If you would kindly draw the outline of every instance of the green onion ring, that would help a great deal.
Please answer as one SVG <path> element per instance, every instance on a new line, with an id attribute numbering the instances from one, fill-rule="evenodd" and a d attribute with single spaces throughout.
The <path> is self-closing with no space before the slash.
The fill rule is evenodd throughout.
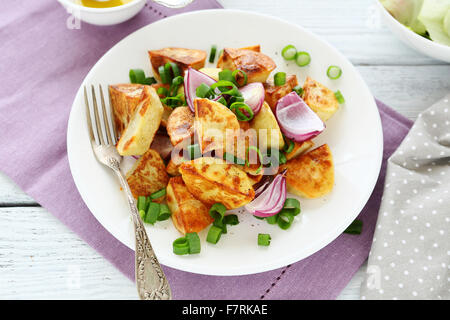
<path id="1" fill-rule="evenodd" d="M 250 146 L 247 148 L 246 155 L 246 166 L 249 167 L 250 167 L 249 160 L 250 150 L 254 150 L 257 153 L 260 164 L 260 165 L 256 171 L 255 174 L 259 174 L 263 167 L 262 163 L 263 161 L 263 156 L 261 152 L 258 147 L 254 146 Z"/>
<path id="2" fill-rule="evenodd" d="M 196 254 L 200 253 L 201 249 L 200 239 L 197 233 L 195 232 L 191 233 L 186 233 L 186 236 L 185 236 L 189 246 L 189 254 Z"/>
<path id="3" fill-rule="evenodd" d="M 331 79 L 335 80 L 339 78 L 342 74 L 342 69 L 340 67 L 331 65 L 333 66 L 329 66 L 327 70 L 327 76 Z"/>
<path id="4" fill-rule="evenodd" d="M 309 53 L 303 51 L 301 52 L 297 52 L 296 59 L 295 57 L 296 63 L 297 65 L 301 67 L 306 66 L 311 62 L 311 58 L 309 54 Z"/>
<path id="5" fill-rule="evenodd" d="M 181 255 L 188 254 L 189 252 L 189 244 L 186 238 L 184 237 L 183 237 L 176 239 L 173 243 L 173 250 L 174 254 Z"/>
<path id="6" fill-rule="evenodd" d="M 269 246 L 271 241 L 271 236 L 269 234 L 265 234 L 259 233 L 258 236 L 258 245 L 261 246 Z"/>
<path id="7" fill-rule="evenodd" d="M 155 202 L 151 202 L 147 211 L 145 218 L 145 222 L 147 223 L 154 224 L 157 220 L 160 210 L 160 204 Z"/>
<path id="8" fill-rule="evenodd" d="M 339 90 L 334 93 L 336 98 L 340 104 L 346 103 L 345 102 L 345 100 L 341 92 Z"/>
<path id="9" fill-rule="evenodd" d="M 278 216 L 277 222 L 279 227 L 284 230 L 288 229 L 291 225 L 294 219 L 294 216 L 290 213 L 282 210 L 277 214 Z"/>
<path id="10" fill-rule="evenodd" d="M 170 218 L 171 214 L 169 207 L 165 204 L 160 204 L 160 211 L 157 219 L 158 221 L 162 221 L 166 220 Z"/>
<path id="11" fill-rule="evenodd" d="M 212 45 L 209 57 L 209 61 L 210 63 L 214 63 L 216 52 L 217 48 L 216 45 Z"/>
<path id="12" fill-rule="evenodd" d="M 223 231 L 222 232 L 222 228 L 217 227 L 213 225 L 210 228 L 207 235 L 206 241 L 210 243 L 215 244 L 219 241 Z"/>
<path id="13" fill-rule="evenodd" d="M 232 76 L 234 79 L 236 84 L 239 84 L 241 87 L 246 85 L 248 81 L 248 78 L 247 73 L 239 69 L 237 69 L 232 72 Z M 244 80 L 242 84 L 241 83 L 240 85 L 238 80 L 239 74 L 242 74 L 244 78 Z"/>
<path id="14" fill-rule="evenodd" d="M 281 86 L 285 84 L 286 82 L 286 73 L 284 72 L 277 72 L 274 76 L 274 82 L 275 86 Z"/>
<path id="15" fill-rule="evenodd" d="M 293 45 L 288 45 L 283 48 L 281 53 L 283 58 L 286 60 L 293 60 L 296 58 L 297 50 Z"/>
<path id="16" fill-rule="evenodd" d="M 232 111 L 236 114 L 237 119 L 241 121 L 249 121 L 253 119 L 254 114 L 251 108 L 246 104 L 242 102 L 235 102 L 231 104 L 230 109 Z M 244 110 L 248 115 L 245 114 L 241 111 Z"/>

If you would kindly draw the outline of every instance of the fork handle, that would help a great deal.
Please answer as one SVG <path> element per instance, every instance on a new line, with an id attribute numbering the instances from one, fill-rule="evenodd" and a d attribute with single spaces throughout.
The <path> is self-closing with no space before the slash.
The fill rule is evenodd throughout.
<path id="1" fill-rule="evenodd" d="M 113 169 L 120 181 L 122 187 L 126 194 L 130 209 L 135 232 L 135 267 L 136 271 L 135 276 L 137 288 L 140 299 L 147 300 L 170 300 L 172 297 L 170 286 L 160 265 L 153 249 L 138 211 L 135 201 L 125 177 L 119 169 Z"/>

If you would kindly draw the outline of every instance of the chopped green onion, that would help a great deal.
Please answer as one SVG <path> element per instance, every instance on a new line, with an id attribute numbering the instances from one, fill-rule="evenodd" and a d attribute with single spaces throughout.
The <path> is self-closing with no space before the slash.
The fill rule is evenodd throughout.
<path id="1" fill-rule="evenodd" d="M 144 84 L 146 78 L 145 75 L 144 71 L 141 69 L 130 69 L 129 74 L 129 78 L 131 83 L 136 84 Z"/>
<path id="2" fill-rule="evenodd" d="M 248 105 L 243 102 L 235 102 L 230 105 L 230 110 L 234 112 L 236 116 L 239 121 L 249 121 L 253 119 L 254 114 L 252 110 Z"/>
<path id="3" fill-rule="evenodd" d="M 147 211 L 145 218 L 145 222 L 147 223 L 154 224 L 157 220 L 158 216 L 160 212 L 160 205 L 159 203 L 151 202 Z"/>
<path id="4" fill-rule="evenodd" d="M 236 156 L 230 153 L 224 152 L 223 157 L 224 160 L 226 160 L 226 162 L 235 164 L 244 165 L 246 162 L 246 160 L 239 158 Z"/>
<path id="5" fill-rule="evenodd" d="M 261 217 L 253 215 L 253 217 L 259 220 L 264 220 L 264 217 Z"/>
<path id="6" fill-rule="evenodd" d="M 157 199 L 161 197 L 166 195 L 166 188 L 162 188 L 164 189 L 161 189 L 151 194 L 150 197 L 152 200 Z"/>
<path id="7" fill-rule="evenodd" d="M 181 76 L 181 73 L 179 68 L 177 64 L 172 62 L 170 63 L 166 63 L 166 69 L 168 69 L 167 66 L 169 64 L 172 71 L 173 77 L 176 77 Z"/>
<path id="8" fill-rule="evenodd" d="M 168 90 L 164 87 L 159 87 L 157 90 L 157 94 L 160 96 L 168 97 L 169 95 L 169 90 Z"/>
<path id="9" fill-rule="evenodd" d="M 285 201 L 282 211 L 288 212 L 289 213 L 293 216 L 297 216 L 301 211 L 300 206 L 300 201 L 294 198 L 287 198 Z"/>
<path id="10" fill-rule="evenodd" d="M 228 95 L 241 97 L 242 95 L 234 83 L 234 82 L 226 80 L 219 80 L 219 81 L 211 85 L 211 89 L 214 91 L 217 87 L 222 93 L 222 95 Z"/>
<path id="11" fill-rule="evenodd" d="M 294 91 L 301 97 L 302 96 L 304 91 L 302 87 L 302 86 L 299 85 L 295 87 L 291 90 Z"/>
<path id="12" fill-rule="evenodd" d="M 295 147 L 295 143 L 291 140 L 287 138 L 283 135 L 285 143 L 283 150 L 286 154 L 288 154 L 293 151 L 294 147 Z"/>
<path id="13" fill-rule="evenodd" d="M 191 233 L 186 233 L 186 236 L 185 236 L 189 246 L 189 254 L 196 254 L 200 253 L 201 249 L 200 239 L 197 233 L 195 232 Z"/>
<path id="14" fill-rule="evenodd" d="M 213 222 L 213 226 L 215 226 L 222 229 L 222 233 L 225 234 L 227 233 L 227 228 L 226 224 L 222 221 L 224 220 L 219 220 L 221 221 L 215 221 Z"/>
<path id="15" fill-rule="evenodd" d="M 306 66 L 310 63 L 311 59 L 309 53 L 303 51 L 301 52 L 297 52 L 295 60 L 296 60 L 296 64 L 301 67 Z"/>
<path id="16" fill-rule="evenodd" d="M 157 82 L 155 78 L 153 77 L 149 77 L 145 78 L 145 79 L 143 84 L 148 85 L 156 84 Z"/>
<path id="17" fill-rule="evenodd" d="M 239 69 L 232 71 L 232 75 L 234 79 L 236 84 L 240 84 L 238 85 L 241 86 L 241 87 L 246 85 L 248 81 L 248 78 L 247 73 Z M 244 77 L 242 85 L 239 81 L 238 82 L 239 74 L 242 74 L 243 78 Z"/>
<path id="18" fill-rule="evenodd" d="M 283 48 L 281 53 L 284 59 L 287 60 L 292 60 L 296 58 L 297 50 L 293 45 L 288 45 Z"/>
<path id="19" fill-rule="evenodd" d="M 223 218 L 227 209 L 226 208 L 222 203 L 214 203 L 216 204 L 212 205 L 209 211 L 210 216 L 215 220 L 213 221 L 222 221 Z"/>
<path id="20" fill-rule="evenodd" d="M 287 159 L 284 153 L 280 151 L 279 150 L 279 155 L 278 159 L 279 161 L 279 165 L 282 165 L 286 163 L 287 161 Z"/>
<path id="21" fill-rule="evenodd" d="M 281 210 L 277 215 L 278 215 L 278 217 L 277 222 L 279 227 L 284 230 L 288 229 L 291 225 L 294 219 L 294 217 L 290 212 Z"/>
<path id="22" fill-rule="evenodd" d="M 239 220 L 237 215 L 233 214 L 225 216 L 224 215 L 223 222 L 224 224 L 235 225 L 239 224 Z"/>
<path id="23" fill-rule="evenodd" d="M 210 98 L 211 89 L 210 86 L 209 86 L 204 83 L 201 83 L 196 89 L 196 96 L 200 98 Z"/>
<path id="24" fill-rule="evenodd" d="M 286 82 L 286 73 L 284 72 L 277 72 L 274 76 L 274 82 L 275 86 L 281 86 L 285 84 Z"/>
<path id="25" fill-rule="evenodd" d="M 234 83 L 232 84 L 236 84 L 235 81 L 235 77 L 234 79 L 233 73 L 232 71 L 228 69 L 224 69 L 218 73 L 219 79 L 219 81 L 228 81 Z"/>
<path id="26" fill-rule="evenodd" d="M 339 104 L 341 104 L 345 103 L 345 100 L 341 92 L 339 90 L 334 93 L 337 100 L 338 100 Z"/>
<path id="27" fill-rule="evenodd" d="M 256 171 L 255 174 L 260 174 L 258 173 L 262 170 L 263 164 L 262 166 L 263 160 L 263 156 L 261 152 L 258 147 L 254 146 L 249 146 L 247 149 L 246 156 L 247 154 L 246 165 L 248 168 L 250 165 L 249 161 L 250 159 L 250 151 L 253 150 L 257 153 L 260 164 L 260 165 Z"/>
<path id="28" fill-rule="evenodd" d="M 173 243 L 173 252 L 178 255 L 182 255 L 190 253 L 189 252 L 189 245 L 188 240 L 184 237 L 183 237 L 176 239 Z"/>
<path id="29" fill-rule="evenodd" d="M 344 233 L 351 234 L 361 234 L 362 230 L 363 223 L 361 220 L 355 219 L 350 225 L 344 232 Z"/>
<path id="30" fill-rule="evenodd" d="M 172 96 L 176 95 L 180 86 L 180 85 L 184 83 L 184 78 L 181 76 L 177 76 L 173 78 L 172 81 L 169 92 L 170 92 L 170 96 Z"/>
<path id="31" fill-rule="evenodd" d="M 144 220 L 145 218 L 145 211 L 143 210 L 139 210 L 139 214 L 141 219 Z"/>
<path id="32" fill-rule="evenodd" d="M 149 204 L 153 201 L 152 200 L 150 196 L 147 196 L 146 199 L 144 212 L 145 210 L 145 213 L 148 209 Z"/>
<path id="33" fill-rule="evenodd" d="M 216 45 L 212 45 L 209 57 L 209 61 L 210 63 L 214 63 L 216 52 L 217 48 Z"/>
<path id="34" fill-rule="evenodd" d="M 207 235 L 206 241 L 213 244 L 216 244 L 219 240 L 222 234 L 222 228 L 217 227 L 213 225 L 210 228 Z"/>
<path id="35" fill-rule="evenodd" d="M 170 218 L 171 214 L 169 207 L 165 204 L 160 204 L 160 211 L 157 219 L 158 221 L 162 221 L 166 220 Z"/>
<path id="36" fill-rule="evenodd" d="M 199 144 L 192 144 L 194 145 L 190 145 L 186 147 L 188 154 L 188 155 L 190 158 L 190 160 L 193 160 L 201 156 L 201 152 Z"/>
<path id="37" fill-rule="evenodd" d="M 181 93 L 174 97 L 170 97 L 170 96 L 160 99 L 162 103 L 173 108 L 176 107 L 183 105 L 185 101 L 184 100 L 184 95 Z"/>
<path id="38" fill-rule="evenodd" d="M 137 205 L 137 207 L 139 211 L 141 210 L 145 210 L 146 208 L 146 197 L 144 196 L 138 196 Z"/>
<path id="39" fill-rule="evenodd" d="M 276 224 L 278 219 L 278 215 L 276 214 L 277 215 L 270 216 L 265 218 L 267 222 L 267 223 L 272 224 Z"/>
<path id="40" fill-rule="evenodd" d="M 269 234 L 265 234 L 259 233 L 258 236 L 258 245 L 261 246 L 269 246 L 271 241 L 271 236 Z"/>
<path id="41" fill-rule="evenodd" d="M 171 78 L 170 74 L 167 74 L 164 66 L 160 66 L 158 69 L 158 70 L 162 83 L 166 84 L 170 84 L 171 82 Z"/>
<path id="42" fill-rule="evenodd" d="M 216 101 L 218 102 L 226 106 L 227 106 L 227 102 L 225 98 L 222 96 Z"/>
<path id="43" fill-rule="evenodd" d="M 342 76 L 342 71 L 340 67 L 336 66 L 329 66 L 329 68 L 327 70 L 327 75 L 329 78 L 334 80 L 340 78 L 341 74 Z"/>

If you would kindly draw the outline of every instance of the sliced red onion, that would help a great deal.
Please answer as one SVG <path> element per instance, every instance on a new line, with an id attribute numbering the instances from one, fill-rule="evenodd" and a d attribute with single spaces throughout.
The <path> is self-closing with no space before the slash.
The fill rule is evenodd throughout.
<path id="1" fill-rule="evenodd" d="M 264 87 L 262 83 L 256 82 L 255 83 L 251 83 L 246 85 L 245 86 L 240 88 L 239 90 L 243 96 L 244 100 L 244 101 L 252 110 L 255 116 L 258 112 L 259 112 L 263 103 L 264 103 L 265 93 Z"/>
<path id="2" fill-rule="evenodd" d="M 325 125 L 315 112 L 303 101 L 297 93 L 293 91 L 279 100 L 276 106 L 276 116 L 282 132 L 290 139 L 300 142 L 311 139 L 321 133 L 325 129 Z"/>
<path id="3" fill-rule="evenodd" d="M 194 105 L 194 99 L 197 98 L 196 91 L 197 87 L 204 83 L 209 86 L 215 83 L 216 81 L 207 75 L 199 71 L 189 67 L 185 73 L 184 80 L 184 87 L 185 97 L 186 101 L 192 112 L 195 112 Z"/>
<path id="4" fill-rule="evenodd" d="M 245 205 L 245 209 L 254 215 L 260 217 L 269 217 L 274 215 L 281 211 L 283 207 L 286 200 L 286 179 L 283 173 L 277 175 L 267 188 L 256 198 L 251 202 Z"/>

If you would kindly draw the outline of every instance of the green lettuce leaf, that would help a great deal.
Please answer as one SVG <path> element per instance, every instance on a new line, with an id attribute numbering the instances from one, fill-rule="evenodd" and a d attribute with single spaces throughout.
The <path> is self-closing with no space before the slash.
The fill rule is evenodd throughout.
<path id="1" fill-rule="evenodd" d="M 450 46 L 450 0 L 424 0 L 418 19 L 425 27 L 428 32 L 431 39 L 439 43 Z"/>

